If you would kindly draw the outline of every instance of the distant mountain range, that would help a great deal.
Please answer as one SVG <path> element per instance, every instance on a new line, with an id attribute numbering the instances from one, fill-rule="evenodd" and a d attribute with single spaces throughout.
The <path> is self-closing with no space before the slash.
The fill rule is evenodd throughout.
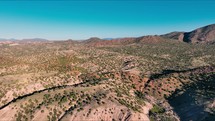
<path id="1" fill-rule="evenodd" d="M 0 41 L 16 41 L 18 39 L 14 39 L 12 38 L 10 39 L 0 38 Z"/>
<path id="2" fill-rule="evenodd" d="M 28 39 L 23 39 L 20 41 L 49 41 L 47 39 L 39 38 L 35 38 L 31 39 L 32 38 Z"/>
<path id="3" fill-rule="evenodd" d="M 39 38 L 35 38 L 23 39 L 21 40 L 12 38 L 10 39 L 0 38 L 0 41 L 40 41 L 38 42 L 45 41 L 49 41 L 46 39 Z"/>
<path id="4" fill-rule="evenodd" d="M 205 26 L 194 30 L 190 32 L 172 32 L 167 34 L 161 35 L 144 36 L 140 37 L 136 37 L 118 38 L 104 38 L 102 39 L 95 37 L 90 38 L 86 40 L 80 41 L 86 44 L 96 45 L 111 44 L 123 44 L 142 43 L 156 43 L 168 40 L 176 40 L 181 42 L 192 43 L 215 43 L 215 24 L 210 24 L 212 25 Z M 11 41 L 30 42 L 44 42 L 48 41 L 48 40 L 40 38 L 26 39 L 19 40 L 15 39 L 8 39 L 0 38 L 0 41 Z M 70 41 L 74 41 L 76 40 L 72 40 Z"/>

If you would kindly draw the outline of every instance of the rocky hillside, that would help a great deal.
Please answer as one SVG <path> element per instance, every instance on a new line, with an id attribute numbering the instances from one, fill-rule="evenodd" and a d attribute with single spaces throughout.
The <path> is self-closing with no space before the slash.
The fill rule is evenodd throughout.
<path id="1" fill-rule="evenodd" d="M 155 35 L 156 36 L 150 35 L 152 36 L 145 36 L 134 38 L 136 37 L 130 38 L 132 37 L 128 38 L 130 37 L 124 38 L 120 38 L 111 40 L 107 40 L 97 39 L 91 38 L 87 40 L 83 41 L 83 43 L 84 43 L 91 46 L 98 46 L 113 45 L 122 45 L 137 44 L 154 44 L 164 42 L 170 40 L 170 39 Z"/>
<path id="2" fill-rule="evenodd" d="M 159 36 L 157 35 L 153 35 L 137 37 L 133 37 L 121 38 L 106 40 L 108 39 L 91 38 L 87 40 L 83 41 L 86 44 L 93 46 L 97 46 L 112 45 L 119 45 L 138 44 L 152 44 L 159 43 L 167 41 L 177 40 L 181 42 L 192 43 L 214 43 L 215 41 L 215 24 L 214 24 L 199 28 L 190 32 L 173 32 Z"/>
<path id="3" fill-rule="evenodd" d="M 215 24 L 211 24 L 213 25 L 210 25 L 203 27 L 197 29 L 190 32 L 174 32 L 163 35 L 160 36 L 164 37 L 174 39 L 185 42 L 192 43 L 203 43 L 214 42 L 215 40 Z"/>

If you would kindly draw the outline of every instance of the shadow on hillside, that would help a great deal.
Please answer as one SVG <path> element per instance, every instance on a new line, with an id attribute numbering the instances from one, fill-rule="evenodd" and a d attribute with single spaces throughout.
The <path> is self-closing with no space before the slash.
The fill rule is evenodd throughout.
<path id="1" fill-rule="evenodd" d="M 175 73 L 179 73 L 194 72 L 195 71 L 201 73 L 204 71 L 207 72 L 209 72 L 215 69 L 214 68 L 213 66 L 205 66 L 203 67 L 199 67 L 191 69 L 183 70 L 164 70 L 160 73 L 153 74 L 150 76 L 150 80 L 159 79 L 160 77 Z"/>
<path id="2" fill-rule="evenodd" d="M 207 121 L 209 121 L 214 118 L 214 116 L 205 111 L 205 103 L 210 100 L 213 100 L 215 97 L 215 74 L 208 75 L 208 77 L 206 74 L 202 76 L 201 79 L 195 79 L 194 83 L 191 85 L 185 85 L 183 89 L 181 90 L 186 90 L 183 92 L 178 90 L 173 93 L 168 99 L 169 104 L 174 108 L 173 110 L 175 111 L 182 121 L 190 121 L 190 120 L 194 121 L 198 121 L 205 120 L 205 118 L 210 119 Z"/>
<path id="3" fill-rule="evenodd" d="M 165 76 L 169 74 L 177 73 L 184 72 L 184 71 L 168 70 L 163 70 L 161 73 L 157 74 L 153 74 L 150 76 L 150 80 L 158 79 L 159 78 L 163 76 Z"/>

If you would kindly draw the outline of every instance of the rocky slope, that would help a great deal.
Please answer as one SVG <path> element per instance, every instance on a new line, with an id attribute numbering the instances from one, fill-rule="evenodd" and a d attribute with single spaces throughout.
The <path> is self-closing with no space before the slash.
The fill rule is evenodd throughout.
<path id="1" fill-rule="evenodd" d="M 214 42 L 215 40 L 215 24 L 211 24 L 213 25 L 210 25 L 203 27 L 197 29 L 190 32 L 174 32 L 163 35 L 160 36 L 164 37 L 174 39 L 185 42 L 192 43 L 203 43 Z"/>
<path id="2" fill-rule="evenodd" d="M 159 43 L 167 41 L 177 40 L 181 42 L 192 43 L 214 43 L 215 41 L 215 24 L 214 24 L 199 28 L 190 32 L 173 32 L 159 36 L 157 35 L 144 36 L 138 37 L 132 37 L 113 39 L 109 40 L 105 40 L 97 38 L 91 38 L 87 40 L 83 41 L 86 44 L 93 46 L 97 46 L 112 45 L 119 45 L 138 44 L 152 44 Z"/>
<path id="3" fill-rule="evenodd" d="M 151 35 L 149 36 L 145 36 L 134 38 L 136 37 L 130 38 L 121 38 L 110 40 L 104 40 L 95 38 L 91 38 L 87 40 L 86 40 L 82 42 L 90 46 L 99 46 L 114 45 L 122 45 L 137 44 L 154 44 L 164 42 L 169 40 L 171 40 L 160 36 L 155 35 Z"/>

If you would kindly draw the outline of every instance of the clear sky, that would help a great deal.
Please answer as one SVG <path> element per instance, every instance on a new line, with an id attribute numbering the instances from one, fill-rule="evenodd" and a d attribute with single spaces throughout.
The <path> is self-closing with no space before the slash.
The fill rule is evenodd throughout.
<path id="1" fill-rule="evenodd" d="M 85 39 L 91 37 L 109 38 L 137 36 L 160 34 L 167 33 L 173 31 L 189 31 L 202 26 L 215 23 L 215 0 L 115 0 L 75 0 L 71 1 L 67 0 L 44 0 L 46 1 L 38 0 L 29 1 L 25 0 L 20 0 L 17 2 L 14 0 L 0 0 L 0 38 L 15 38 L 19 39 L 26 38 L 43 38 L 55 40 L 64 39 Z"/>

